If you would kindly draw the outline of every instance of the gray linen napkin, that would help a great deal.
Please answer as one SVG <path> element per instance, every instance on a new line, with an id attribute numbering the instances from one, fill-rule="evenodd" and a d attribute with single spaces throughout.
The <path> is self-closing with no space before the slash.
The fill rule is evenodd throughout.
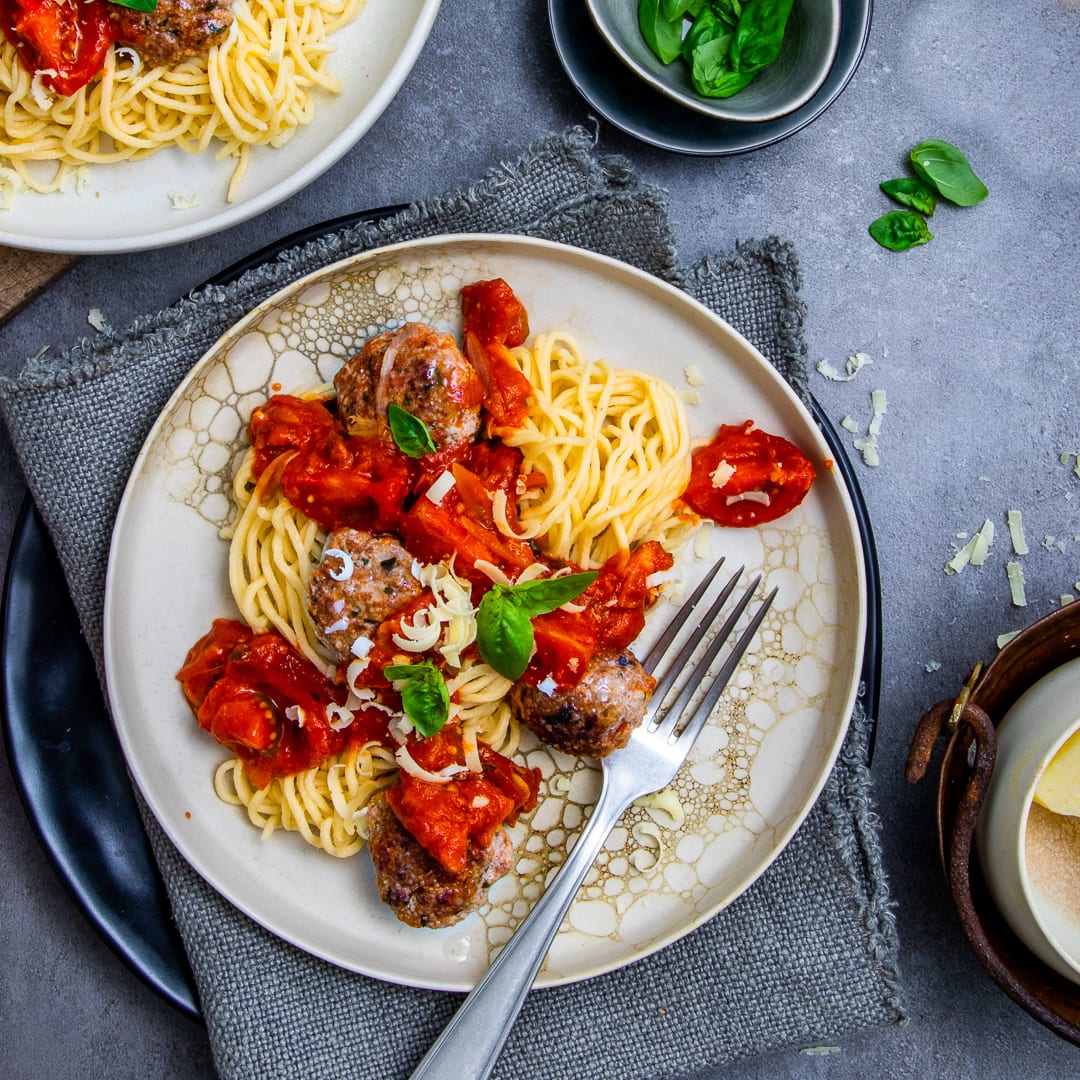
<path id="1" fill-rule="evenodd" d="M 574 128 L 531 147 L 517 162 L 501 165 L 473 186 L 415 205 L 385 221 L 350 228 L 292 249 L 226 287 L 207 288 L 125 329 L 84 341 L 54 360 L 29 361 L 19 376 L 0 381 L 0 407 L 36 503 L 52 535 L 88 642 L 101 668 L 103 593 L 111 526 L 127 477 L 142 440 L 177 383 L 221 332 L 257 303 L 300 275 L 355 252 L 405 238 L 463 231 L 523 232 L 604 252 L 682 286 L 742 331 L 805 397 L 807 365 L 797 263 L 791 248 L 776 239 L 740 245 L 737 251 L 684 268 L 674 251 L 664 192 L 641 182 L 625 161 L 595 156 L 588 132 Z M 904 1018 L 896 939 L 871 803 L 867 753 L 871 723 L 860 707 L 836 767 L 812 813 L 780 857 L 751 889 L 712 921 L 665 950 L 609 975 L 530 995 L 497 1069 L 498 1077 L 598 1078 L 675 1077 L 783 1045 L 807 1045 Z M 147 813 L 145 822 L 191 962 L 219 1074 L 225 1078 L 406 1076 L 458 1005 L 458 995 L 403 988 L 349 973 L 302 953 L 263 930 L 225 902 L 196 875 Z"/>

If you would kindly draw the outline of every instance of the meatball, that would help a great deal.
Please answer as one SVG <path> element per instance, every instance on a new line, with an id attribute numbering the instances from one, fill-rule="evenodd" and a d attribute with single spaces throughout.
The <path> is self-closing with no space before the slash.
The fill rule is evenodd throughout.
<path id="1" fill-rule="evenodd" d="M 234 18 L 230 0 L 159 0 L 154 11 L 140 11 L 115 4 L 108 4 L 108 18 L 117 43 L 135 48 L 147 67 L 173 64 L 183 59 L 204 54 L 214 45 L 222 42 Z"/>
<path id="2" fill-rule="evenodd" d="M 513 860 L 512 844 L 505 827 L 497 829 L 489 845 L 483 849 L 470 840 L 465 869 L 459 874 L 452 873 L 439 864 L 402 825 L 384 795 L 380 793 L 369 803 L 367 816 L 369 833 L 368 846 L 375 870 L 376 886 L 380 899 L 392 909 L 399 920 L 413 927 L 439 928 L 453 925 L 485 903 L 487 888 L 510 870 Z"/>
<path id="3" fill-rule="evenodd" d="M 549 695 L 540 689 L 521 683 L 515 684 L 510 693 L 510 704 L 517 717 L 542 741 L 565 753 L 600 758 L 626 745 L 634 729 L 643 719 L 655 682 L 629 650 L 608 650 L 597 653 L 591 660 L 581 681 L 569 691 L 554 691 Z"/>
<path id="4" fill-rule="evenodd" d="M 342 661 L 352 660 L 351 646 L 358 636 L 371 637 L 380 624 L 422 593 L 424 587 L 412 574 L 413 557 L 394 537 L 343 527 L 332 531 L 325 545 L 322 560 L 312 573 L 308 585 L 308 604 L 318 638 Z"/>
<path id="5" fill-rule="evenodd" d="M 334 381 L 338 397 L 338 414 L 349 434 L 372 437 L 387 429 L 387 409 L 390 404 L 398 405 L 423 421 L 439 449 L 473 438 L 478 429 L 483 388 L 478 375 L 450 335 L 423 324 L 409 323 L 374 337 L 340 369 Z"/>

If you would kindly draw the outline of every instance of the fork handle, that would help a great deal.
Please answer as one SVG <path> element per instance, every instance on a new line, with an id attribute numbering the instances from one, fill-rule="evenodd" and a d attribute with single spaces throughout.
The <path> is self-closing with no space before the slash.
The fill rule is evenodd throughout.
<path id="1" fill-rule="evenodd" d="M 555 878 L 476 985 L 414 1071 L 411 1080 L 487 1080 L 519 1012 L 568 909 L 580 885 L 626 805 L 620 794 L 613 792 L 605 770 L 603 786 L 593 812 Z"/>

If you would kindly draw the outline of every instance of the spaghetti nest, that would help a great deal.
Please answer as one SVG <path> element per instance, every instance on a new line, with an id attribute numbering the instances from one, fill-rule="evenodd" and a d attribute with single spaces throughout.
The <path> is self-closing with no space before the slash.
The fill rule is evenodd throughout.
<path id="1" fill-rule="evenodd" d="M 523 451 L 525 471 L 543 473 L 547 481 L 543 487 L 529 488 L 519 501 L 520 537 L 541 540 L 547 553 L 594 570 L 621 550 L 632 549 L 647 539 L 658 540 L 670 551 L 684 542 L 695 522 L 676 506 L 691 474 L 691 440 L 684 408 L 671 386 L 648 373 L 612 367 L 602 361 L 587 361 L 575 339 L 566 332 L 538 333 L 533 344 L 510 351 L 535 390 L 535 398 L 523 427 L 504 435 L 504 441 Z"/>
<path id="2" fill-rule="evenodd" d="M 281 146 L 314 115 L 317 91 L 339 93 L 342 85 L 325 68 L 334 47 L 328 37 L 358 16 L 365 0 L 234 0 L 234 21 L 225 40 L 201 56 L 173 65 L 145 69 L 134 50 L 121 46 L 110 49 L 102 73 L 71 97 L 53 96 L 19 61 L 14 46 L 0 35 L 0 205 L 7 203 L 20 191 L 54 192 L 73 183 L 77 166 L 140 159 L 172 145 L 192 154 L 215 148 L 216 157 L 237 159 L 226 197 L 233 202 L 247 166 L 252 145 Z"/>

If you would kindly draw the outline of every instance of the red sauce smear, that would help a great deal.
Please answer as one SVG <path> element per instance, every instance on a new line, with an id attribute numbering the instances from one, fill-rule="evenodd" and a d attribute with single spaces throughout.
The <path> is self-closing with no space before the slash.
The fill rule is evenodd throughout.
<path id="1" fill-rule="evenodd" d="M 785 438 L 756 429 L 751 419 L 739 426 L 721 425 L 713 441 L 693 452 L 691 478 L 682 500 L 698 514 L 724 526 L 751 527 L 775 520 L 799 505 L 808 493 L 815 477 L 813 465 L 798 447 Z M 733 471 L 728 479 L 719 485 L 714 483 L 714 474 L 725 462 Z"/>

